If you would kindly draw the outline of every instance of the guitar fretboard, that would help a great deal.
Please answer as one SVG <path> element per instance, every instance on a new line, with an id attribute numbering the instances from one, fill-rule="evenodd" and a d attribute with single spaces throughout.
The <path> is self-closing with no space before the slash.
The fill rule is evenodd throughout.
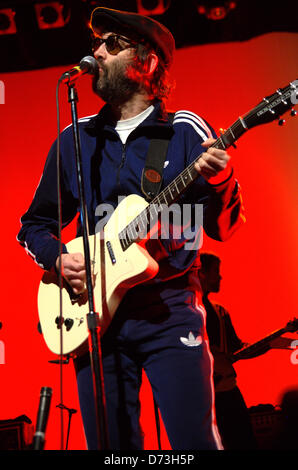
<path id="1" fill-rule="evenodd" d="M 201 156 L 201 155 L 182 171 L 162 192 L 158 194 L 144 210 L 119 233 L 119 237 L 123 252 L 133 243 L 142 237 L 144 237 L 152 226 L 152 221 L 156 221 L 159 215 L 167 207 L 168 207 L 177 200 L 184 191 L 197 179 L 199 175 L 195 168 L 195 164 Z M 226 130 L 224 134 L 220 135 L 211 147 L 213 147 L 224 150 L 231 146 L 247 129 L 244 120 L 240 117 L 231 127 Z"/>

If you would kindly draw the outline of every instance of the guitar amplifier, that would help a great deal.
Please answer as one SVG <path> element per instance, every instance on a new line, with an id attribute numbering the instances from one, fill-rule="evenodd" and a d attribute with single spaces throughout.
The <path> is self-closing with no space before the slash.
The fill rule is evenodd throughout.
<path id="1" fill-rule="evenodd" d="M 249 411 L 252 427 L 260 450 L 274 450 L 274 444 L 278 435 L 279 434 L 282 420 L 282 413 L 280 409 L 275 407 L 270 404 L 259 404 L 261 405 L 249 407 Z"/>
<path id="2" fill-rule="evenodd" d="M 15 419 L 7 420 L 0 420 L 0 450 L 26 450 L 30 449 L 33 441 L 34 433 L 34 427 L 31 421 L 27 416 L 23 415 Z"/>

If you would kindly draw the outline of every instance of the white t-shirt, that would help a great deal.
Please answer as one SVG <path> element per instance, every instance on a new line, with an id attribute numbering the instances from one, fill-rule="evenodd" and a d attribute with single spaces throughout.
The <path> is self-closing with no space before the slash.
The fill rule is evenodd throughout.
<path id="1" fill-rule="evenodd" d="M 154 108 L 153 104 L 145 110 L 139 114 L 131 118 L 124 120 L 118 121 L 115 129 L 118 133 L 123 144 L 125 144 L 126 141 L 130 133 L 143 121 L 150 115 Z"/>

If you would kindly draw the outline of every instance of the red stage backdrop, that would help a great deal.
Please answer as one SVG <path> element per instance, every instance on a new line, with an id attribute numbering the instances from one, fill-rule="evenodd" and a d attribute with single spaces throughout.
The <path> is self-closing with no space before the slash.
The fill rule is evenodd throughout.
<path id="1" fill-rule="evenodd" d="M 60 449 L 59 415 L 59 367 L 47 361 L 54 359 L 37 330 L 37 291 L 42 272 L 16 243 L 20 217 L 27 209 L 39 180 L 48 150 L 56 135 L 55 89 L 58 77 L 69 67 L 57 67 L 44 70 L 5 74 L 0 77 L 5 86 L 5 103 L 0 105 L 1 119 L 1 177 L 2 249 L 1 312 L 0 317 L 3 327 L 0 331 L 1 351 L 0 372 L 1 376 L 0 419 L 11 419 L 25 413 L 35 424 L 41 386 L 53 387 L 53 395 L 46 437 L 46 449 Z M 246 211 L 247 223 L 226 243 L 213 242 L 205 236 L 204 247 L 218 253 L 222 259 L 222 290 L 213 297 L 230 311 L 238 335 L 245 341 L 251 342 L 284 325 L 294 316 L 298 316 L 297 296 L 298 236 L 297 210 L 298 206 L 298 143 L 297 138 L 298 118 L 288 117 L 285 126 L 280 128 L 276 122 L 253 129 L 239 140 L 237 150 L 231 150 L 236 175 L 241 185 Z M 246 42 L 198 46 L 178 50 L 172 74 L 176 82 L 176 88 L 169 103 L 169 109 L 189 109 L 206 118 L 216 130 L 228 127 L 242 114 L 254 107 L 262 98 L 297 78 L 297 58 L 298 34 L 275 33 L 265 35 Z M 278 404 L 286 390 L 297 386 L 298 376 L 297 351 L 279 351 L 275 350 L 255 359 L 236 363 L 238 382 L 248 406 L 264 403 Z M 157 445 L 151 392 L 145 377 L 142 392 L 142 423 L 145 434 L 145 449 L 156 449 Z M 78 84 L 80 117 L 96 113 L 102 104 L 92 93 L 89 78 L 85 77 Z M 71 408 L 79 409 L 74 372 L 70 363 L 64 369 L 64 404 Z M 72 418 L 69 449 L 86 449 L 79 411 Z M 62 89 L 61 98 L 62 128 L 69 124 L 71 119 L 66 91 Z M 163 449 L 170 448 L 163 430 Z M 70 229 L 66 237 L 73 236 Z M 66 434 L 67 414 L 64 422 Z"/>

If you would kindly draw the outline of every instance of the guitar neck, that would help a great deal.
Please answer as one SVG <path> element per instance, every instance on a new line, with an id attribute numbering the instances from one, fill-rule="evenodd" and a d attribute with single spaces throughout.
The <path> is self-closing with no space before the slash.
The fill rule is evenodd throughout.
<path id="1" fill-rule="evenodd" d="M 148 233 L 148 229 L 152 220 L 156 218 L 167 207 L 174 203 L 179 198 L 182 193 L 186 191 L 193 182 L 197 179 L 199 175 L 195 168 L 195 164 L 201 156 L 201 155 L 183 170 L 161 193 L 159 193 L 145 209 L 119 233 L 119 236 L 123 250 L 125 250 L 138 239 L 138 233 L 140 228 L 142 229 L 142 233 Z M 236 122 L 217 138 L 217 140 L 210 146 L 218 149 L 225 150 L 232 145 L 246 132 L 247 128 L 243 118 L 239 117 Z"/>
<path id="2" fill-rule="evenodd" d="M 248 346 L 241 349 L 233 354 L 231 360 L 233 363 L 241 359 L 243 359 L 243 354 L 248 355 L 246 354 L 251 354 L 256 353 L 260 350 L 265 346 L 269 344 L 272 340 L 277 338 L 279 337 L 288 331 L 288 329 L 286 328 L 282 328 L 273 332 L 267 336 L 260 340 Z"/>

